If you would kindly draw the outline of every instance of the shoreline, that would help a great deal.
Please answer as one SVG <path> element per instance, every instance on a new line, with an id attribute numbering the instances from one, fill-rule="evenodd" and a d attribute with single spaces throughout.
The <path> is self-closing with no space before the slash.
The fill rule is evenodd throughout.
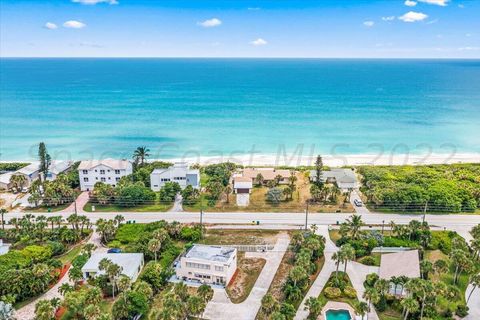
<path id="1" fill-rule="evenodd" d="M 420 165 L 443 164 L 468 163 L 480 163 L 480 153 L 439 154 L 431 153 L 433 154 L 398 154 L 394 155 L 364 154 L 340 155 L 322 155 L 323 164 L 327 166 L 334 167 L 368 165 Z M 316 156 L 305 156 L 293 154 L 284 154 L 280 155 L 270 154 L 239 154 L 237 155 L 200 156 L 194 157 L 148 159 L 148 162 L 156 161 L 175 162 L 187 162 L 190 164 L 196 164 L 206 165 L 229 161 L 244 166 L 289 166 L 293 167 L 304 166 L 314 166 Z M 36 162 L 36 160 L 1 160 L 0 163 L 23 162 Z M 77 161 L 92 159 L 65 159 Z"/>

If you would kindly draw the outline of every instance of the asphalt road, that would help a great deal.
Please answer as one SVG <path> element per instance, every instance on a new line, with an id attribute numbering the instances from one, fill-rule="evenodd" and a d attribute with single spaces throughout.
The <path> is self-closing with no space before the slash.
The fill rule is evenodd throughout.
<path id="1" fill-rule="evenodd" d="M 250 224 L 254 221 L 259 221 L 260 225 L 267 225 L 300 226 L 305 224 L 305 213 L 272 213 L 232 212 L 210 213 L 203 213 L 203 223 L 210 224 Z M 94 222 L 99 218 L 110 219 L 118 214 L 122 214 L 127 221 L 130 220 L 139 223 L 145 223 L 164 219 L 168 221 L 178 221 L 184 223 L 196 223 L 200 221 L 200 214 L 188 212 L 93 212 L 91 213 L 84 213 Z M 480 215 L 469 215 L 451 214 L 449 215 L 426 215 L 425 219 L 430 225 L 455 230 L 460 228 L 469 229 L 475 225 L 480 224 Z M 394 221 L 398 224 L 406 224 L 412 219 L 422 220 L 422 215 L 382 213 L 369 213 L 362 215 L 362 220 L 367 224 L 376 224 L 380 225 L 384 222 L 387 226 L 390 221 Z M 308 224 L 329 225 L 340 223 L 346 220 L 352 214 L 332 213 L 310 213 L 308 216 Z M 18 218 L 27 213 L 21 212 L 11 212 L 5 215 L 6 222 L 12 218 Z M 62 213 L 33 213 L 33 215 L 61 215 L 65 218 L 71 214 L 64 212 Z"/>

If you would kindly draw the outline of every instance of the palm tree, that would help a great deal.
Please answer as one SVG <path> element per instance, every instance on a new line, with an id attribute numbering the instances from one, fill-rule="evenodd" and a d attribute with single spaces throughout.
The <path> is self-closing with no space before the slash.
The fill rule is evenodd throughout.
<path id="1" fill-rule="evenodd" d="M 380 300 L 380 296 L 376 289 L 371 287 L 366 289 L 363 295 L 363 299 L 364 297 L 368 302 L 368 308 L 370 311 L 371 305 L 372 303 L 376 303 Z"/>
<path id="2" fill-rule="evenodd" d="M 2 229 L 5 230 L 5 226 L 4 226 L 5 224 L 4 215 L 7 214 L 7 210 L 3 208 L 1 208 L 0 211 L 1 218 L 2 222 L 1 220 L 2 225 Z"/>
<path id="3" fill-rule="evenodd" d="M 439 275 L 448 271 L 448 265 L 446 261 L 441 259 L 437 260 L 436 260 L 433 265 L 433 270 Z"/>
<path id="4" fill-rule="evenodd" d="M 349 228 L 350 237 L 355 240 L 357 240 L 358 239 L 360 235 L 360 231 L 363 224 L 363 222 L 361 218 L 361 215 L 351 215 L 349 219 L 345 220 Z"/>
<path id="5" fill-rule="evenodd" d="M 367 303 L 363 301 L 362 301 L 357 304 L 357 308 L 356 308 L 360 315 L 361 315 L 362 319 L 363 320 L 365 315 L 369 310 L 369 307 Z"/>
<path id="6" fill-rule="evenodd" d="M 305 303 L 305 310 L 309 310 L 310 316 L 316 318 L 321 311 L 322 305 L 322 304 L 317 297 L 310 297 Z"/>
<path id="7" fill-rule="evenodd" d="M 278 303 L 276 299 L 270 293 L 266 293 L 261 300 L 261 307 L 264 314 L 269 315 L 278 307 Z"/>
<path id="8" fill-rule="evenodd" d="M 140 146 L 134 151 L 133 155 L 133 159 L 134 159 L 136 163 L 140 163 L 140 165 L 143 165 L 145 161 L 146 158 L 150 156 L 149 151 L 150 153 L 150 149 L 149 149 L 145 146 Z"/>
<path id="9" fill-rule="evenodd" d="M 407 320 L 409 314 L 414 312 L 418 311 L 419 305 L 418 301 L 415 299 L 410 297 L 406 297 L 408 298 L 403 299 L 400 303 L 403 308 L 404 312 L 403 311 L 404 316 L 404 320 Z"/>
<path id="10" fill-rule="evenodd" d="M 156 263 L 157 261 L 157 254 L 160 249 L 162 245 L 162 243 L 159 239 L 155 238 L 152 238 L 148 243 L 148 250 L 154 253 L 154 258 Z"/>
<path id="11" fill-rule="evenodd" d="M 470 281 L 469 281 L 472 286 L 472 288 L 468 296 L 467 301 L 467 305 L 469 301 L 472 294 L 477 287 L 480 286 L 480 273 L 478 273 L 471 276 L 470 277 Z"/>
<path id="12" fill-rule="evenodd" d="M 205 303 L 206 303 L 212 299 L 213 297 L 214 292 L 212 288 L 209 286 L 205 284 L 202 284 L 197 290 L 197 294 L 202 298 Z"/>
<path id="13" fill-rule="evenodd" d="M 426 280 L 428 279 L 428 276 L 431 271 L 433 271 L 433 265 L 430 261 L 426 260 L 422 260 L 420 263 L 420 267 L 422 278 Z"/>
<path id="14" fill-rule="evenodd" d="M 74 289 L 71 285 L 67 283 L 63 283 L 58 289 L 58 292 L 63 296 L 65 296 L 67 292 L 72 292 Z"/>
<path id="15" fill-rule="evenodd" d="M 264 178 L 262 174 L 260 173 L 259 172 L 255 178 L 255 183 L 260 186 L 262 186 L 264 182 Z"/>
<path id="16" fill-rule="evenodd" d="M 336 267 L 336 271 L 335 276 L 336 274 L 336 278 L 338 281 L 338 273 L 340 262 L 341 264 L 344 260 L 343 253 L 341 250 L 334 253 L 333 254 L 331 259 L 335 261 Z"/>
<path id="17" fill-rule="evenodd" d="M 346 270 L 348 261 L 354 260 L 356 257 L 355 250 L 350 244 L 346 244 L 342 246 L 341 251 L 343 251 L 344 271 L 345 274 L 346 272 Z"/>
<path id="18" fill-rule="evenodd" d="M 18 192 L 19 192 L 23 189 L 27 182 L 27 180 L 25 176 L 21 174 L 15 174 L 10 177 L 10 182 L 16 190 Z"/>

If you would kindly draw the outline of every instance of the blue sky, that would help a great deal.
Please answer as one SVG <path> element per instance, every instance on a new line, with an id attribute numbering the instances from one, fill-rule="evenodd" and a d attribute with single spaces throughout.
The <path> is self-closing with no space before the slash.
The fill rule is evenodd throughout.
<path id="1" fill-rule="evenodd" d="M 387 58 L 391 57 L 408 58 L 480 58 L 480 0 L 319 0 L 315 1 L 285 0 L 258 1 L 168 0 L 58 0 L 52 1 L 0 0 L 0 55 L 4 57 L 176 57 L 370 57 Z"/>

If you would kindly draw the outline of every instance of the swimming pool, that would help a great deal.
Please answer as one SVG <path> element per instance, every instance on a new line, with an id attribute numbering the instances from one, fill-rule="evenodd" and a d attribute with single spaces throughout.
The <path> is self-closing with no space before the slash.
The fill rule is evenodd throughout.
<path id="1" fill-rule="evenodd" d="M 351 320 L 350 314 L 349 311 L 345 310 L 328 310 L 326 313 L 326 320 Z"/>

